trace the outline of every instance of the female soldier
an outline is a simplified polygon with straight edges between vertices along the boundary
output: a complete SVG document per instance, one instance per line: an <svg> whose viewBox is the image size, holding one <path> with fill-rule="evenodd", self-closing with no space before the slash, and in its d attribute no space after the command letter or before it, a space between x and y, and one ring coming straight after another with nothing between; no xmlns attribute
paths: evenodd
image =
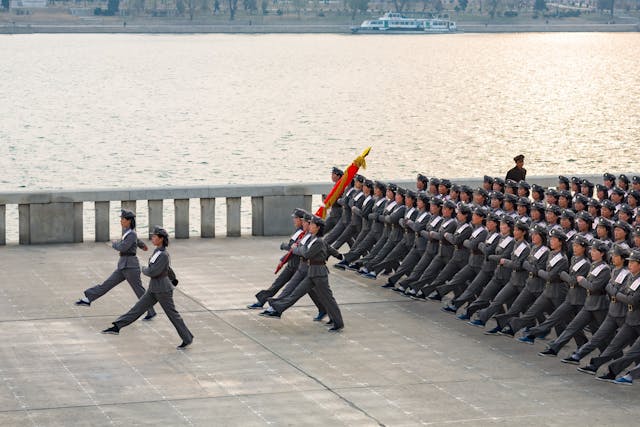
<svg viewBox="0 0 640 427"><path fill-rule="evenodd" d="M139 299L146 292L141 282L139 261L136 255L136 246L146 250L146 245L138 240L135 230L135 214L131 211L122 209L120 222L123 232L121 240L111 242L111 247L115 250L119 252L119 258L116 270L101 284L88 289L84 291L84 296L74 304L81 306L90 306L91 302L99 298L126 279ZM156 313L154 309L150 307L144 320L149 320L155 317Z"/></svg>
<svg viewBox="0 0 640 427"><path fill-rule="evenodd" d="M149 266L142 269L142 273L151 278L148 290L130 310L113 322L113 326L101 332L107 334L119 334L120 329L134 322L147 310L151 309L155 303L159 302L161 306L181 337L183 342L176 348L183 349L192 343L194 337L175 308L173 297L173 291L174 287L168 277L170 266L170 257L166 249L169 243L168 233L160 227L154 227L151 239L156 248L149 261Z"/></svg>

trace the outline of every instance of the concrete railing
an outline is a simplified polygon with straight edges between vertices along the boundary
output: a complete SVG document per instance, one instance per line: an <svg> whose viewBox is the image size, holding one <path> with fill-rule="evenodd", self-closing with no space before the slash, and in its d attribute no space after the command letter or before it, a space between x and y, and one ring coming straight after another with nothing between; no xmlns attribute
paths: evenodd
<svg viewBox="0 0 640 427"><path fill-rule="evenodd" d="M163 225L163 208L165 201L174 201L175 238L188 238L190 228L189 203L191 199L200 199L200 237L215 238L215 212L216 200L224 198L226 202L226 236L241 236L241 197L251 197L251 234L255 236L287 235L291 230L290 214L295 207L302 207L311 211L312 197L328 193L331 187L328 183L302 183L297 184L231 185L212 186L91 190L72 190L17 192L0 192L0 245L6 245L6 205L18 205L18 244L70 243L83 241L83 203L93 201L95 208L95 241L108 241L110 237L110 201L120 201L122 207L136 211L137 201L146 201L148 210L148 224ZM557 176L537 176L526 179L530 183L536 183L545 187L557 186ZM482 178L451 178L452 182L469 185L473 188L481 186ZM415 181L403 179L390 181L409 188L415 188ZM597 183L602 182L602 175L578 175Z"/></svg>

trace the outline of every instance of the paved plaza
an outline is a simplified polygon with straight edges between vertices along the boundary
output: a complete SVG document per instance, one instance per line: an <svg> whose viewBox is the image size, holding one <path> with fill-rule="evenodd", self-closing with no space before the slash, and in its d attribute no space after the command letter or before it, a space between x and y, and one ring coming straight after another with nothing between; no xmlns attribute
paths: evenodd
<svg viewBox="0 0 640 427"><path fill-rule="evenodd" d="M413 301L381 287L385 278L374 281L331 268L330 283L342 310L346 327L342 333L328 334L326 325L311 321L317 311L307 296L279 319L264 318L244 306L254 301L254 293L272 282L280 238L234 238L174 240L169 248L180 283L175 295L176 304L196 338L186 352L174 349L181 341L159 306L159 316L148 322L139 321L121 331L119 337L99 333L136 301L132 290L125 282L87 308L73 305L84 289L103 280L115 269L117 254L103 243L35 246L9 246L0 248L0 342L0 426L100 426L105 425L238 426L374 426L465 425L540 426L635 425L640 416L640 384L628 387L599 382L557 359L537 356L544 342L529 346L504 337L484 336L480 330L440 311L440 303ZM561 353L562 357L576 346L572 341ZM149 253L139 253L145 264Z"/></svg>

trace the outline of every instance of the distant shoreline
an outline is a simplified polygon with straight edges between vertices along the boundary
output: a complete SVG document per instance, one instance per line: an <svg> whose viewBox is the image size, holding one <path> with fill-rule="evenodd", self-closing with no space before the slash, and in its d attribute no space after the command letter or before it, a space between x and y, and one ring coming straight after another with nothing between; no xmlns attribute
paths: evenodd
<svg viewBox="0 0 640 427"><path fill-rule="evenodd" d="M140 34L289 34L351 34L349 26L345 25L282 24L268 25L228 24L224 25L198 24L187 25L181 24L139 24L133 23L125 25L105 24L74 24L10 23L0 23L0 34ZM518 33L541 32L640 32L640 24L575 24L496 24L474 23L461 23L457 25L462 33Z"/></svg>

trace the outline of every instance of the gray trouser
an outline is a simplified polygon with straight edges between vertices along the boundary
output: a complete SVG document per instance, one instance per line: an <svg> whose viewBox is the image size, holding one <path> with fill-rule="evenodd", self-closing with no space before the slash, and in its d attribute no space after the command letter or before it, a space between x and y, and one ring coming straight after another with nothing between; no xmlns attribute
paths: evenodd
<svg viewBox="0 0 640 427"><path fill-rule="evenodd" d="M482 290L479 296L467 307L466 312L467 316L472 316L475 312L479 310L489 306L491 302L505 285L508 279L500 279L495 276L494 275L489 282Z"/></svg>
<svg viewBox="0 0 640 427"><path fill-rule="evenodd" d="M640 335L640 326L631 326L626 323L624 323L618 331L614 338L600 356L590 359L590 364L597 368L601 366L610 360L622 357L622 352L625 347L637 340Z"/></svg>
<svg viewBox="0 0 640 427"><path fill-rule="evenodd" d="M448 281L444 284L437 287L438 294L443 297L447 294L452 291L454 292L454 299L460 295L468 285L467 282L471 281L476 277L477 277L480 271L480 266L476 267L473 267L467 264Z"/></svg>
<svg viewBox="0 0 640 427"><path fill-rule="evenodd" d="M442 256L438 254L435 256L421 275L419 279L409 284L415 291L421 290L423 286L431 283L445 267L451 258L448 256Z"/></svg>
<svg viewBox="0 0 640 427"><path fill-rule="evenodd" d="M426 295L428 295L439 287L445 284L446 281L453 278L457 273L463 270L467 263L467 260L455 260L451 259L432 281L426 285L422 288L422 292Z"/></svg>
<svg viewBox="0 0 640 427"><path fill-rule="evenodd" d="M309 269L305 265L298 269L296 272L286 285L277 298L271 298L272 296L265 298L265 301L269 301L271 306L271 301L275 299L281 299L286 297L292 294L298 286L305 278ZM320 301L314 289L310 289L308 293L310 297L320 312L326 313L326 310L324 306Z"/></svg>
<svg viewBox="0 0 640 427"><path fill-rule="evenodd" d="M636 367L629 371L628 373L633 379L637 379L640 378L640 365L637 361L636 363L637 363Z"/></svg>
<svg viewBox="0 0 640 427"><path fill-rule="evenodd" d="M583 305L575 305L571 304L567 301L565 301L556 308L546 320L528 331L528 335L536 336L547 334L554 326L558 337L561 336L567 326L578 314L582 309ZM588 342L581 328L573 332L571 336L573 337L576 342L578 348Z"/></svg>
<svg viewBox="0 0 640 427"><path fill-rule="evenodd" d="M573 319L567 326L565 330L554 340L549 345L550 348L557 352L573 337L578 334L582 334L583 328L590 324L594 332L602 323L607 314L607 310L588 311L583 308ZM585 343L582 344L584 347Z"/></svg>
<svg viewBox="0 0 640 427"><path fill-rule="evenodd" d="M616 359L610 363L608 367L609 371L615 375L617 375L620 373L628 366L632 363L638 363L640 360L640 338L638 338L632 346L625 352L623 356Z"/></svg>
<svg viewBox="0 0 640 427"><path fill-rule="evenodd" d="M513 317L519 316L522 312L523 313L534 303L541 293L541 292L534 293L525 287L516 298L506 312L502 314L497 314L495 317L496 322L501 329L505 327ZM541 312L538 316L538 321L540 322L544 321L544 316Z"/></svg>
<svg viewBox="0 0 640 427"><path fill-rule="evenodd" d="M485 323L497 313L503 310L503 305L505 304L510 305L520 293L520 289L509 282L504 286L492 300L488 307L485 308L478 311L478 315L480 320Z"/></svg>
<svg viewBox="0 0 640 427"><path fill-rule="evenodd" d="M341 246L346 243L351 247L354 245L355 239L358 233L358 227L352 223L350 223L341 234L333 243L332 246L336 249L340 249Z"/></svg>
<svg viewBox="0 0 640 427"><path fill-rule="evenodd" d="M574 354L577 357L581 359L593 351L594 349L599 348L603 352L615 336L617 331L625 322L625 317L615 317L608 315L606 317L598 329L592 336L590 341L579 348Z"/></svg>
<svg viewBox="0 0 640 427"><path fill-rule="evenodd" d="M473 301L483 290L490 282L494 275L494 271L481 270L478 274L472 281L470 285L463 291L461 295L455 298L452 302L458 309L466 303Z"/></svg>
<svg viewBox="0 0 640 427"><path fill-rule="evenodd" d="M420 278L422 274L428 267L434 258L437 254L437 252L429 252L425 251L422 256L408 276L408 277L403 280L399 283L402 287L406 288L410 286L410 284L416 281Z"/></svg>
<svg viewBox="0 0 640 427"><path fill-rule="evenodd" d="M363 257L360 261L362 265L365 265L375 258L379 252L383 249L386 244L388 240L388 234L386 235L383 233L380 237L375 243L367 255Z"/></svg>
<svg viewBox="0 0 640 427"><path fill-rule="evenodd" d="M143 287L140 275L142 271L138 268L132 268L128 269L116 270L101 284L95 286L84 291L84 294L90 302L94 301L104 295L113 288L125 280L127 281L138 298L141 298L145 293L145 288ZM147 314L151 316L155 315L155 310L150 306Z"/></svg>
<svg viewBox="0 0 640 427"><path fill-rule="evenodd" d="M315 291L321 304L325 307L330 319L334 322L335 327L340 328L344 326L340 310L334 298L328 282L328 276L323 276L311 278L307 276L290 294L281 298L273 299L268 300L270 304L277 312L282 313L295 304L298 300L311 291Z"/></svg>
<svg viewBox="0 0 640 427"><path fill-rule="evenodd" d="M351 263L357 260L361 257L369 253L372 248L380 237L380 233L373 233L369 232L361 241L352 248L351 248L349 252L344 255L344 260Z"/></svg>
<svg viewBox="0 0 640 427"><path fill-rule="evenodd" d="M273 296L288 282L289 282L294 275L298 271L298 266L287 263L285 267L272 284L268 289L259 291L255 296L260 304L264 305L268 298Z"/></svg>
<svg viewBox="0 0 640 427"><path fill-rule="evenodd" d="M409 249L403 241L399 241L392 249L389 254L385 256L383 260L372 266L371 270L377 273L383 272L385 270L392 270L397 269L403 259L408 253Z"/></svg>
<svg viewBox="0 0 640 427"><path fill-rule="evenodd" d="M540 315L545 312L550 313L561 304L560 298L551 298L541 294L529 308L526 312L519 317L515 317L510 320L509 324L514 333L525 327L532 326Z"/></svg>
<svg viewBox="0 0 640 427"><path fill-rule="evenodd" d="M329 245L339 238L345 229L347 224L341 221L339 221L328 233L324 235L323 240L327 243L325 244Z"/></svg>
<svg viewBox="0 0 640 427"><path fill-rule="evenodd" d="M410 274L413 269L417 264L421 258L424 252L414 247L404 258L399 266L393 275L389 276L388 282L394 284L398 282L405 274Z"/></svg>
<svg viewBox="0 0 640 427"><path fill-rule="evenodd" d="M146 311L152 308L154 304L159 303L167 316L184 342L189 343L193 340L193 336L185 324L181 316L175 308L173 297L173 291L163 292L153 292L147 291L127 313L119 317L113 324L120 328L122 328L132 323L136 320Z"/></svg>

